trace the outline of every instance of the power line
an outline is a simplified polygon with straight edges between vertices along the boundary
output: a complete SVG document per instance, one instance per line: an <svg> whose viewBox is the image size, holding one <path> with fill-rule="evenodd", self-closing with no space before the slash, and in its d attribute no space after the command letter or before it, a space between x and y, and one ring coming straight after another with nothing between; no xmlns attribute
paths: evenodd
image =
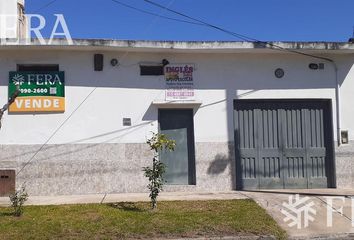
<svg viewBox="0 0 354 240"><path fill-rule="evenodd" d="M43 149L48 143L59 131L69 120L77 111L87 100L93 93L97 88L96 86L85 98L77 107L62 123L52 134L41 146L32 156L25 164L17 173L16 176L17 176L28 166Z"/></svg>
<svg viewBox="0 0 354 240"><path fill-rule="evenodd" d="M149 0L143 0L146 2L155 6L163 9L178 15L197 22L202 23L206 26L213 28L241 39L252 41L257 44L261 44L265 47L270 46L269 50L270 49L288 52L308 57L324 60L332 64L335 72L336 90L336 104L337 114L336 112L337 118L337 129L338 145L340 145L340 132L341 128L340 107L340 84L338 81L338 68L336 62L332 59L327 57L323 57L294 50L285 48L276 44L258 40L241 34L236 33L214 25L187 15L174 10Z"/></svg>
<svg viewBox="0 0 354 240"><path fill-rule="evenodd" d="M57 0L53 0L51 1L39 8L32 13L37 13L46 8L55 3Z"/></svg>
<svg viewBox="0 0 354 240"><path fill-rule="evenodd" d="M52 134L41 146L29 159L24 165L17 173L16 176L18 176L30 163L34 161L36 156L40 153L49 142L59 131L71 118L78 110L87 100L93 93L97 88L96 86L85 98L77 107L64 121ZM47 7L56 2L58 0L53 0L35 12L42 10ZM124 6L135 9L135 7L120 2L116 0L111 0L113 1ZM159 17L168 18L157 14L155 15ZM193 22L190 22L181 20L182 22L191 23ZM128 50L125 55L129 54ZM141 10L137 8L136 8L136 10ZM173 18L169 19L173 21ZM174 19L178 21L180 20L178 19ZM152 13L150 13L154 15L156 14Z"/></svg>
<svg viewBox="0 0 354 240"><path fill-rule="evenodd" d="M195 22L188 21L180 19L163 16L152 12L146 11L124 3L117 0L110 0L116 3L131 9L147 14L159 17L166 19L184 23L202 26L206 26L223 32L229 34L238 38L246 41L250 41L271 46L275 50L280 50L294 53L306 56L325 60L334 63L332 59L322 57L304 53L284 48L275 44L262 41L225 29L217 26L187 15L176 11L169 8L156 3L149 0L143 0L146 2L155 6L163 9L173 13L195 21ZM97 88L96 86L85 98L78 106L64 121L53 133L41 146L32 156L18 172L17 176L34 160L38 153L42 151L44 147L59 131L70 119L77 111L87 100L93 93ZM54 0L33 12L38 12L55 3L58 0Z"/></svg>
<svg viewBox="0 0 354 240"><path fill-rule="evenodd" d="M328 61L332 63L334 62L332 59L318 56L301 52L295 50L287 49L276 44L263 41L241 34L234 32L218 26L209 23L196 18L192 17L188 15L177 11L170 8L157 3L150 0L143 0L146 2L156 7L161 8L165 10L186 18L194 21L203 25L217 30L233 36L245 41L249 42L254 42L259 44L263 44L266 48L268 44L271 48L271 49L289 52L305 56L324 60Z"/></svg>
<svg viewBox="0 0 354 240"><path fill-rule="evenodd" d="M151 23L152 24L147 25L145 31L144 30L143 35L146 34L153 25L156 24L163 15L162 14L164 10L160 10L160 13L159 11L158 16L154 17L154 18ZM175 1L176 0L170 0L168 4L167 5L168 7L172 5Z"/></svg>
<svg viewBox="0 0 354 240"><path fill-rule="evenodd" d="M110 0L113 2L120 5L130 9L132 9L139 12L146 14L165 19L174 21L179 22L190 24L203 26L203 24L198 23L184 20L175 18L167 17L168 16L163 16L159 14L152 12L141 9L128 4L122 2L117 0Z"/></svg>
<svg viewBox="0 0 354 240"><path fill-rule="evenodd" d="M201 24L201 25L208 26L208 27L216 29L225 33L230 34L240 39L247 41L258 41L258 40L251 38L245 35L240 34L227 30L212 24L206 22L196 18L189 16L185 14L172 9L162 5L149 0L143 0L146 2L156 7L161 8L165 10L173 13L188 19L192 20Z"/></svg>

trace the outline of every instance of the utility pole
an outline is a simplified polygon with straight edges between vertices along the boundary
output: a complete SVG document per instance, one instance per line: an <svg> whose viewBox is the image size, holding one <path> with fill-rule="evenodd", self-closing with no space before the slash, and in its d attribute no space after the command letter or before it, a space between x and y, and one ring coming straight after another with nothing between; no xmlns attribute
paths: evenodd
<svg viewBox="0 0 354 240"><path fill-rule="evenodd" d="M11 105L16 99L19 96L20 92L20 86L18 83L16 86L16 90L11 96L8 100L8 101L0 110L0 130L2 126L2 121L1 123L4 114L9 108Z"/></svg>

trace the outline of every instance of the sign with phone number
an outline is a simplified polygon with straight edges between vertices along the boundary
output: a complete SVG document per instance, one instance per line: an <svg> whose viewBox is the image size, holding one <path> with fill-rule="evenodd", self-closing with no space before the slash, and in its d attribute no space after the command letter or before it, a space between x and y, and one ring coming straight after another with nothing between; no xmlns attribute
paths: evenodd
<svg viewBox="0 0 354 240"><path fill-rule="evenodd" d="M190 64L172 64L166 66L164 70L165 74L166 88L166 101L183 100L195 100L194 83L193 75L194 71L194 66Z"/></svg>
<svg viewBox="0 0 354 240"><path fill-rule="evenodd" d="M14 113L19 113L23 112L27 113L36 112L65 112L65 87L64 72L46 72L42 73L30 72L9 72L9 98L16 90L18 84L20 93L13 104L9 107L9 112Z"/></svg>

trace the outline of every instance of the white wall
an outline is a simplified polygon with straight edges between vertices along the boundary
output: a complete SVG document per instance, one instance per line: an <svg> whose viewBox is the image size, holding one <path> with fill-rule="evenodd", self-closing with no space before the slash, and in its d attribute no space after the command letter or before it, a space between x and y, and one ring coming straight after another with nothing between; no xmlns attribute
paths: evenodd
<svg viewBox="0 0 354 240"><path fill-rule="evenodd" d="M339 78L342 82L341 87L341 99L342 99L341 103L342 109L341 108L342 116L342 130L349 130L349 139L354 141L354 55L346 57L337 57L337 61L340 67L339 70Z"/></svg>
<svg viewBox="0 0 354 240"><path fill-rule="evenodd" d="M333 100L333 112L335 117L335 81L333 69L329 64L325 64L325 70L315 71L309 69L308 64L314 61L305 57L291 54L160 54L137 53L106 52L104 72L93 72L93 52L23 51L24 52L2 51L0 55L0 104L6 103L7 96L8 72L16 70L16 64L37 63L60 64L60 71L65 71L66 89L66 112L62 114L14 115L4 115L3 126L0 132L0 144L43 144L88 95L96 87L94 92L52 139L48 144L58 144L75 142L82 143L137 143L144 142L151 132L157 130L157 108L150 105L153 100L164 100L164 76L139 76L139 62L160 62L164 57L172 63L194 63L196 67L195 77L196 99L203 101L203 105L195 112L195 142L220 142L233 141L233 99L269 98L324 98ZM354 81L353 56L339 58L340 77L345 80L342 88L343 116L343 127L350 131L350 139L354 141L354 113L352 109ZM274 70L279 67L285 69L285 77L281 79L274 78ZM134 127L122 127L123 117L131 117ZM113 68L109 63L111 58L118 58L123 66ZM334 116L334 129L336 125Z"/></svg>

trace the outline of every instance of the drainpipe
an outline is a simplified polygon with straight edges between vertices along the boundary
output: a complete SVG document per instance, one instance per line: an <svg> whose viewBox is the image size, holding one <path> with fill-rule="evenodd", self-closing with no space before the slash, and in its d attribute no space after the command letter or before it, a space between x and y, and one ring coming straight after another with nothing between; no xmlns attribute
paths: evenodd
<svg viewBox="0 0 354 240"><path fill-rule="evenodd" d="M272 44L274 46L281 50L287 51L298 54L319 59L324 60L332 64L335 74L335 84L336 84L335 88L336 108L336 120L337 124L336 128L337 136L337 141L338 147L341 146L341 92L340 85L338 77L338 67L335 61L335 60L325 57L317 56L301 52L286 49ZM349 40L350 42L353 40Z"/></svg>
<svg viewBox="0 0 354 240"><path fill-rule="evenodd" d="M337 130L337 141L338 147L341 146L341 92L340 85L338 77L338 67L335 61L331 59L328 59L332 64L334 68L335 74L335 80L336 88L335 86L336 108L336 112Z"/></svg>
<svg viewBox="0 0 354 240"><path fill-rule="evenodd" d="M341 145L341 92L340 85L338 77L338 67L335 61L335 60L328 58L309 55L310 56L320 59L325 60L330 63L331 63L334 69L335 77L335 88L336 108L336 120L337 124L336 126L337 140L337 144L339 148Z"/></svg>

